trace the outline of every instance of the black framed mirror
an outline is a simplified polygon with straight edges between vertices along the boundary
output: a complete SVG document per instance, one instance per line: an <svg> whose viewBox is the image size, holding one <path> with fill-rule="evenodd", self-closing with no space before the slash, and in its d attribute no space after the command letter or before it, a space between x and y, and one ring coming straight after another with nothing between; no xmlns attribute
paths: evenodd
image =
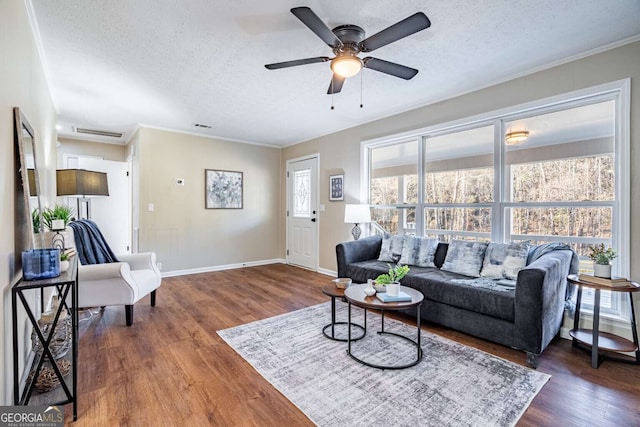
<svg viewBox="0 0 640 427"><path fill-rule="evenodd" d="M40 200L41 190L38 171L35 141L35 131L19 108L14 107L14 158L16 175L14 189L15 198L14 202L15 210L15 240L16 270L21 269L21 255L22 251L35 248L35 236L37 232L42 237L43 228L41 204Z"/></svg>

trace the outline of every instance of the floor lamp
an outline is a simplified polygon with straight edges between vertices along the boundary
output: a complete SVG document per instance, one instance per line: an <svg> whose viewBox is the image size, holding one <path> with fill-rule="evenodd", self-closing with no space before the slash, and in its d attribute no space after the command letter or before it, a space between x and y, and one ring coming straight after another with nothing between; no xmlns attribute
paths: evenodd
<svg viewBox="0 0 640 427"><path fill-rule="evenodd" d="M352 230L352 235L354 238L354 240L358 240L361 234L361 230L359 224L367 223L371 223L371 217L370 206L365 204L345 204L345 210L344 223L351 223L355 224Z"/></svg>
<svg viewBox="0 0 640 427"><path fill-rule="evenodd" d="M68 196L77 198L77 211L78 219L83 219L82 210L83 205L86 209L86 215L84 218L91 219L91 197L100 196L109 196L107 174L103 172L92 171L80 169L63 169L61 170L56 170L57 196Z"/></svg>

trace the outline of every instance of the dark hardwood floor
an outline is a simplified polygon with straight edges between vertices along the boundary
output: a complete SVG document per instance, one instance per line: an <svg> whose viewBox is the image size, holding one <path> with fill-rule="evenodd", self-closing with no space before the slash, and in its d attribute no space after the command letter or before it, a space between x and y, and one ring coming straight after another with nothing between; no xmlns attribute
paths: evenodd
<svg viewBox="0 0 640 427"><path fill-rule="evenodd" d="M135 306L133 327L125 327L124 307L108 307L80 324L81 336L79 347L79 416L75 426L158 426L165 425L188 426L212 425L229 426L304 426L312 424L297 408L279 393L217 335L216 331L295 310L330 300L319 289L331 280L327 276L280 264L177 277L164 279L158 292L157 307L151 308L147 296ZM539 370L553 376L534 400L518 424L522 426L640 426L640 366L605 361L599 369L591 369L589 354L571 346L571 341L558 339L541 356ZM428 323L422 328L525 366L524 353ZM65 408L66 422L71 424L71 406Z"/></svg>

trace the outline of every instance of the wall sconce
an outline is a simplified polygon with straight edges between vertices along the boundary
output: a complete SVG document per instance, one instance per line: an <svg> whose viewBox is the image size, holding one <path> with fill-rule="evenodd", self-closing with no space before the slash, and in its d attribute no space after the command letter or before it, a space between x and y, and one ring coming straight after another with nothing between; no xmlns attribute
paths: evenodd
<svg viewBox="0 0 640 427"><path fill-rule="evenodd" d="M371 214L369 205L361 204L345 204L345 212L344 223L351 223L356 224L352 230L352 235L354 238L354 240L358 240L361 234L361 230L359 224L367 223L371 223Z"/></svg>
<svg viewBox="0 0 640 427"><path fill-rule="evenodd" d="M65 169L61 170L56 170L56 174L57 196L66 196L77 197L77 209L78 219L82 218L82 212L81 208L83 203L86 205L87 220L91 217L90 211L91 207L90 202L90 197L99 196L109 196L107 174L103 172L92 171L77 169Z"/></svg>
<svg viewBox="0 0 640 427"><path fill-rule="evenodd" d="M508 132L505 136L505 141L506 145L513 146L522 144L528 137L529 135L529 131L524 131Z"/></svg>

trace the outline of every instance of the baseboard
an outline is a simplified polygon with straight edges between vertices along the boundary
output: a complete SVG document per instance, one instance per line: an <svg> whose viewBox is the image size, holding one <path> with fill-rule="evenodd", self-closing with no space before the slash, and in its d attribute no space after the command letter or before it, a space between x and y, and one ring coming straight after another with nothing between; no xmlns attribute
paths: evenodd
<svg viewBox="0 0 640 427"><path fill-rule="evenodd" d="M219 271L249 267L281 263L286 263L285 259L278 258L276 259L254 261L222 265L204 267L192 269L178 270L162 272L162 278L202 273Z"/></svg>
<svg viewBox="0 0 640 427"><path fill-rule="evenodd" d="M318 268L317 272L325 275L333 277L337 277L337 272L335 271L330 270L321 268Z"/></svg>

